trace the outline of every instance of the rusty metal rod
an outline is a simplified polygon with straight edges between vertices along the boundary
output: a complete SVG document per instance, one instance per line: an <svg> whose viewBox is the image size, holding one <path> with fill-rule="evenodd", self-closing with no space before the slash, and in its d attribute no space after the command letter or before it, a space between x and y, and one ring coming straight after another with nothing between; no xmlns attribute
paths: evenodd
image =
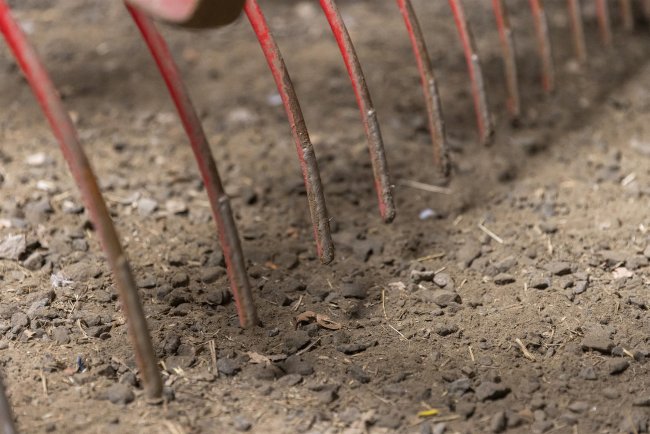
<svg viewBox="0 0 650 434"><path fill-rule="evenodd" d="M580 0L567 0L567 4L569 12L571 29L577 61L583 64L587 62L587 53L586 44Z"/></svg>
<svg viewBox="0 0 650 434"><path fill-rule="evenodd" d="M428 118L428 125L433 146L434 162L437 169L444 178L448 177L450 172L450 162L443 115L437 84L424 38L416 15L410 0L397 0L397 4L403 17L415 56L423 90Z"/></svg>
<svg viewBox="0 0 650 434"><path fill-rule="evenodd" d="M318 254L322 263L326 264L331 262L334 257L334 247L331 237L328 212L326 206L323 187L321 182L320 173L314 149L312 145L300 105L288 71L278 47L271 33L263 13L256 0L247 0L244 5L244 10L260 44L274 79L285 109L295 144L305 185L312 222L314 235Z"/></svg>
<svg viewBox="0 0 650 434"><path fill-rule="evenodd" d="M549 32L548 23L542 0L530 0L530 5L533 17L536 36L542 72L542 81L543 89L548 93L553 92L555 88L555 69L553 59L552 49Z"/></svg>
<svg viewBox="0 0 650 434"><path fill-rule="evenodd" d="M16 429L12 410L6 394L6 390L2 381L0 379L0 434L17 434L18 431Z"/></svg>
<svg viewBox="0 0 650 434"><path fill-rule="evenodd" d="M326 16L338 45L350 77L366 134L371 161L380 214L384 222L388 223L394 220L396 211L393 199L392 189L382 136L375 108L374 108L362 69L347 29L339 12L334 0L320 0L320 4Z"/></svg>
<svg viewBox="0 0 650 434"><path fill-rule="evenodd" d="M151 19L133 6L126 4L128 10L141 33L158 67L176 107L188 137L204 183L214 219L216 223L221 246L224 254L227 272L235 301L240 323L243 328L249 328L259 323L246 270L244 257L228 197L224 190L208 141L173 58L166 43Z"/></svg>
<svg viewBox="0 0 650 434"><path fill-rule="evenodd" d="M519 89L516 59L516 54L512 29L510 25L508 10L503 0L493 0L493 7L502 50L502 54L506 79L506 84L508 92L507 106L508 112L512 120L518 119L521 113L521 109Z"/></svg>
<svg viewBox="0 0 650 434"><path fill-rule="evenodd" d="M622 24L624 30L629 31L627 32L634 30L634 13L633 9L632 0L620 0L619 4L621 20Z"/></svg>
<svg viewBox="0 0 650 434"><path fill-rule="evenodd" d="M471 86L477 120L478 129L480 142L485 145L491 144L494 134L494 127L492 121L485 89L485 84L480 62L475 42L472 35L470 26L465 14L464 8L461 0L449 0L449 4L451 8L464 51L471 82Z"/></svg>
<svg viewBox="0 0 650 434"><path fill-rule="evenodd" d="M609 6L607 0L595 0L596 4L597 17L600 35L603 46L607 48L610 48L612 44L612 40L611 23L609 12Z"/></svg>
<svg viewBox="0 0 650 434"><path fill-rule="evenodd" d="M113 273L120 296L122 308L127 321L129 333L135 352L136 359L142 378L147 396L152 399L159 399L162 393L162 383L146 320L133 275L123 250L89 162L78 139L75 129L44 67L13 17L5 0L0 0L0 29L34 92L44 113L47 118L56 137L94 225Z"/></svg>

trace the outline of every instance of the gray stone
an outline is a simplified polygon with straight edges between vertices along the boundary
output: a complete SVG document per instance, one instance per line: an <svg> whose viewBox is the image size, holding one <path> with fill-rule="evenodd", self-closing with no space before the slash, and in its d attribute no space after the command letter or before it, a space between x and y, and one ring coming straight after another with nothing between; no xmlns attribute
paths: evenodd
<svg viewBox="0 0 650 434"><path fill-rule="evenodd" d="M207 284L215 282L226 274L226 270L219 266L213 266L211 267L206 267L201 269L201 281Z"/></svg>
<svg viewBox="0 0 650 434"><path fill-rule="evenodd" d="M134 393L132 392L131 388L124 384L116 383L109 387L106 393L107 399L112 403L118 405L125 405L131 402L135 399Z"/></svg>
<svg viewBox="0 0 650 434"><path fill-rule="evenodd" d="M149 198L142 198L138 200L137 205L138 214L144 217L152 215L158 208L158 203L156 200Z"/></svg>
<svg viewBox="0 0 650 434"><path fill-rule="evenodd" d="M11 327L14 328L23 328L28 326L30 322L28 316L23 312L15 312L11 317Z"/></svg>
<svg viewBox="0 0 650 434"><path fill-rule="evenodd" d="M252 427L252 423L248 419L243 416L237 415L239 416L235 416L233 420L234 429L240 432L244 432L249 431Z"/></svg>
<svg viewBox="0 0 650 434"><path fill-rule="evenodd" d="M70 342L70 338L68 329L66 327L60 326L61 327L57 327L52 330L52 337L55 341L61 345L67 344Z"/></svg>
<svg viewBox="0 0 650 434"><path fill-rule="evenodd" d="M474 241L470 241L460 247L456 255L459 267L462 269L465 269L471 266L472 262L481 255L481 245Z"/></svg>
<svg viewBox="0 0 650 434"><path fill-rule="evenodd" d="M25 253L27 246L26 242L26 238L24 234L16 234L14 235L9 235L4 238L0 242L0 259L17 260Z"/></svg>
<svg viewBox="0 0 650 434"><path fill-rule="evenodd" d="M530 287L536 289L545 289L550 287L551 285L551 279L549 276L545 275L539 275L537 276L531 277L529 284Z"/></svg>
<svg viewBox="0 0 650 434"><path fill-rule="evenodd" d="M584 401L576 401L572 403L568 406L569 410L575 413L582 413L586 412L589 408L589 403L588 403Z"/></svg>
<svg viewBox="0 0 650 434"><path fill-rule="evenodd" d="M236 374L241 368L241 361L237 359L229 358L219 358L217 361L217 368L219 372L227 376L232 376Z"/></svg>
<svg viewBox="0 0 650 434"><path fill-rule="evenodd" d="M507 426L507 419L505 411L500 411L495 413L493 417L491 418L490 423L490 428L491 432L496 433L500 433L506 430Z"/></svg>
<svg viewBox="0 0 650 434"><path fill-rule="evenodd" d="M483 381L476 389L476 396L479 401L493 400L497 400L503 398L509 394L511 389L505 385L500 383L496 383L489 381Z"/></svg>
<svg viewBox="0 0 650 434"><path fill-rule="evenodd" d="M629 362L626 360L612 360L608 362L608 371L610 375L617 375L623 373L629 366Z"/></svg>
<svg viewBox="0 0 650 434"><path fill-rule="evenodd" d="M571 264L569 262L559 261L552 261L547 264L545 269L554 275L560 276L565 275L573 273L572 272Z"/></svg>
<svg viewBox="0 0 650 434"><path fill-rule="evenodd" d="M348 298L365 299L367 296L367 290L361 285L357 283L343 283L341 289L341 294L344 298Z"/></svg>
<svg viewBox="0 0 650 434"><path fill-rule="evenodd" d="M453 279L449 274L441 272L442 273L438 273L434 276L433 281L436 285L442 288L444 288L448 290L453 290L455 285Z"/></svg>
<svg viewBox="0 0 650 434"><path fill-rule="evenodd" d="M508 284L513 283L516 281L515 277L507 273L498 273L494 278L494 283L498 285L504 285Z"/></svg>
<svg viewBox="0 0 650 434"><path fill-rule="evenodd" d="M446 307L453 303L460 303L461 299L458 293L449 290L443 289L434 290L431 294L431 298L434 303L441 307Z"/></svg>
<svg viewBox="0 0 650 434"><path fill-rule="evenodd" d="M583 338L581 345L583 350L594 350L600 352L604 354L609 354L614 347L614 343L610 337L610 335L607 331L599 329L588 331Z"/></svg>

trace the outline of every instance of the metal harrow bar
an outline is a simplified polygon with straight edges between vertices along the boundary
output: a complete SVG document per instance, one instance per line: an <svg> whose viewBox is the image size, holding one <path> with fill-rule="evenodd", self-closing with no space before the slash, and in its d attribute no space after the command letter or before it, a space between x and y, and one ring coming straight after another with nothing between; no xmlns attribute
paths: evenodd
<svg viewBox="0 0 650 434"><path fill-rule="evenodd" d="M305 185L317 251L321 261L326 264L333 260L334 252L327 209L316 156L289 73L257 0L234 0L215 2L208 0L126 0L126 6L149 49L171 96L190 142L208 197L226 263L227 271L241 326L247 328L259 324L242 250L229 199L225 191L205 133L167 45L150 16L189 27L212 27L227 24L244 11L259 42L275 81L287 115ZM96 230L116 282L140 374L148 398L158 402L162 395L162 381L149 332L133 275L97 183L96 178L73 125L42 63L11 14L6 0L0 0L0 29L37 98L58 142ZM318 0L341 52L355 94L368 144L380 214L383 221L390 223L396 214L389 171L377 114L359 61L349 34L334 0ZM410 0L396 0L412 46L421 80L433 151L433 162L438 174L445 178L450 174L450 162L443 115L437 84L421 28ZM490 145L494 134L494 126L485 89L480 59L462 0L448 0L465 55L476 116L479 142ZM506 105L509 117L514 121L522 115L514 41L505 0L493 0L492 4L503 58L507 96ZM550 93L557 87L548 24L542 0L529 0L540 59L542 88ZM580 0L566 0L577 61L583 63L588 61ZM594 0L601 42L607 48L613 44L608 0ZM5 433L16 432L4 389L0 386L0 429ZM635 11L631 0L619 0L619 12L624 30L634 29ZM650 0L640 0L644 17L650 20Z"/></svg>

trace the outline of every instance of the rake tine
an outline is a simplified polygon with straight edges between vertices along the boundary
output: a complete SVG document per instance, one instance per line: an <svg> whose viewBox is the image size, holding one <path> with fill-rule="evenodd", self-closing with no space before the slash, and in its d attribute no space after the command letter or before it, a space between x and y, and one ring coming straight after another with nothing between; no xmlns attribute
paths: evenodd
<svg viewBox="0 0 650 434"><path fill-rule="evenodd" d="M629 31L634 31L634 17L633 6L631 0L620 0L620 11L621 19L624 30Z"/></svg>
<svg viewBox="0 0 650 434"><path fill-rule="evenodd" d="M384 147L376 112L372 102L362 69L346 27L336 5L334 0L320 0L320 4L327 18L340 50L350 77L360 111L368 143L373 171L375 187L378 198L380 214L384 222L388 223L394 220L396 213Z"/></svg>
<svg viewBox="0 0 650 434"><path fill-rule="evenodd" d="M134 7L126 4L128 10L141 33L158 67L176 107L188 137L204 183L218 232L219 239L225 258L227 271L238 314L241 327L248 328L259 323L248 279L242 250L229 199L225 192L204 131L167 45L151 19Z"/></svg>
<svg viewBox="0 0 650 434"><path fill-rule="evenodd" d="M132 272L123 250L89 162L78 139L75 129L44 67L18 25L11 15L5 0L0 0L0 28L18 63L23 71L43 110L59 143L95 227L114 276L119 293L131 340L135 351L136 361L140 370L147 396L152 399L159 399L162 392L161 378L143 310Z"/></svg>
<svg viewBox="0 0 650 434"><path fill-rule="evenodd" d="M583 64L587 62L587 55L585 35L583 25L583 21L580 3L580 0L567 0L570 18L571 28L577 60Z"/></svg>
<svg viewBox="0 0 650 434"><path fill-rule="evenodd" d="M287 115L296 147L307 194L309 207L318 254L322 263L326 264L331 262L334 257L334 247L331 237L328 214L316 156L290 76L278 47L271 33L264 16L256 0L247 0L244 5L244 9L259 42L275 81Z"/></svg>
<svg viewBox="0 0 650 434"><path fill-rule="evenodd" d="M542 67L542 83L544 90L548 93L552 92L555 88L555 73L547 18L544 9L542 0L530 0L530 5L534 20L535 29L538 46L540 60Z"/></svg>
<svg viewBox="0 0 650 434"><path fill-rule="evenodd" d="M17 432L14 422L13 415L10 404L6 396L5 387L0 379L0 434L16 434Z"/></svg>
<svg viewBox="0 0 650 434"><path fill-rule="evenodd" d="M596 5L597 17L602 44L607 48L611 48L612 42L611 23L610 21L608 4L607 0L596 0Z"/></svg>
<svg viewBox="0 0 650 434"><path fill-rule="evenodd" d="M434 163L442 176L448 177L450 172L450 163L441 103L433 70L422 32L414 10L410 0L396 0L402 14L413 49L422 84L428 118L429 129L433 145Z"/></svg>
<svg viewBox="0 0 650 434"><path fill-rule="evenodd" d="M475 42L473 38L468 20L467 20L461 0L449 0L449 4L453 13L455 22L463 47L470 77L472 92L477 120L480 142L484 145L488 145L492 142L494 131L485 90L484 79Z"/></svg>
<svg viewBox="0 0 650 434"><path fill-rule="evenodd" d="M503 59L505 68L506 81L508 92L507 108L512 120L518 119L521 112L516 60L513 33L510 25L508 11L503 0L493 0L493 8L497 24L502 50Z"/></svg>

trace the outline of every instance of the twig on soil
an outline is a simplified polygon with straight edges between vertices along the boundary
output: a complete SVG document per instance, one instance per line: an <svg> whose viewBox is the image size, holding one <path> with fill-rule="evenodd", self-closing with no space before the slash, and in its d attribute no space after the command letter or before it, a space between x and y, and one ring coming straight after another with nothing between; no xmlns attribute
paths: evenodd
<svg viewBox="0 0 650 434"><path fill-rule="evenodd" d="M427 261L441 258L445 256L445 252L438 252L440 253L436 253L418 258L415 259L416 262L423 262Z"/></svg>
<svg viewBox="0 0 650 434"><path fill-rule="evenodd" d="M504 244L504 240L489 229L484 225L484 221L482 221L478 223L478 228L486 234L491 238L500 244Z"/></svg>
<svg viewBox="0 0 650 434"><path fill-rule="evenodd" d="M310 350L312 348L319 342L320 342L321 338L319 336L319 338L312 342L306 347L296 353L297 356L299 356Z"/></svg>
<svg viewBox="0 0 650 434"><path fill-rule="evenodd" d="M176 422L175 422L168 420L163 420L163 425L168 429L171 434L184 434L187 432Z"/></svg>
<svg viewBox="0 0 650 434"><path fill-rule="evenodd" d="M403 339L408 341L408 337L407 339L406 336L390 324L387 323L387 325L402 337Z"/></svg>
<svg viewBox="0 0 650 434"><path fill-rule="evenodd" d="M523 343L519 338L516 338L515 341L524 355L524 357L534 362L536 361L536 359L533 354L531 354Z"/></svg>
<svg viewBox="0 0 650 434"><path fill-rule="evenodd" d="M45 396L47 397L48 395L48 389L47 380L45 376L45 374L43 370L41 370L40 374L43 391Z"/></svg>
<svg viewBox="0 0 650 434"><path fill-rule="evenodd" d="M86 339L90 339L88 335L83 328L81 324L81 320L79 319L77 319L76 323L78 327L79 328L83 335Z"/></svg>
<svg viewBox="0 0 650 434"><path fill-rule="evenodd" d="M451 189L446 187L442 187L411 180L400 180L398 183L399 185L413 188L433 193L446 194L448 195L453 193Z"/></svg>
<svg viewBox="0 0 650 434"><path fill-rule="evenodd" d="M301 304L303 299L303 295L300 295L300 296L297 302L293 308L292 309L293 311L297 311L299 308Z"/></svg>
<svg viewBox="0 0 650 434"><path fill-rule="evenodd" d="M473 349L471 345L468 346L468 352L469 350L470 357L473 363L475 363L475 357L473 351Z"/></svg>
<svg viewBox="0 0 650 434"><path fill-rule="evenodd" d="M549 256L552 256L554 251L553 245L552 244L550 235L547 235L547 249Z"/></svg>
<svg viewBox="0 0 650 434"><path fill-rule="evenodd" d="M216 349L215 341L214 340L210 340L208 344L212 365L212 373L216 376L218 376L217 360Z"/></svg>
<svg viewBox="0 0 650 434"><path fill-rule="evenodd" d="M388 319L386 311L385 302L385 289L382 289L381 297L382 307L385 320L386 319Z"/></svg>

